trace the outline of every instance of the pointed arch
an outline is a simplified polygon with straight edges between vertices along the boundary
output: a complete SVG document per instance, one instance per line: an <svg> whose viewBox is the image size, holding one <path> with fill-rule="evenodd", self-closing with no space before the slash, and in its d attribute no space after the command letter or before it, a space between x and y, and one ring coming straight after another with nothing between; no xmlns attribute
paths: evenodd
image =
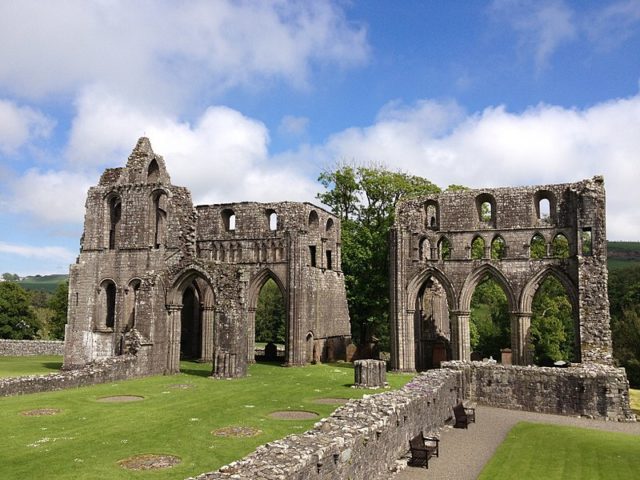
<svg viewBox="0 0 640 480"><path fill-rule="evenodd" d="M527 283L522 290L519 301L519 311L529 313L531 312L533 298L541 285L549 275L553 276L563 285L571 303L574 312L578 312L578 291L577 287L568 275L555 266L546 266L538 271Z"/></svg>
<svg viewBox="0 0 640 480"><path fill-rule="evenodd" d="M147 182L150 183L155 183L159 182L160 170L158 163L156 159L154 159L149 163L147 171Z"/></svg>
<svg viewBox="0 0 640 480"><path fill-rule="evenodd" d="M483 237L478 234L473 239L471 243L470 254L471 259L479 260L485 258L485 251L486 243Z"/></svg>
<svg viewBox="0 0 640 480"><path fill-rule="evenodd" d="M491 245L491 258L494 260L501 260L505 258L507 254L507 245L504 239L500 234L496 234L492 240Z"/></svg>
<svg viewBox="0 0 640 480"><path fill-rule="evenodd" d="M287 291L284 283L274 271L269 268L264 268L257 273L250 282L249 287L249 293L248 297L249 301L249 308L255 308L257 304L258 298L260 291L266 282L271 279L277 284L286 302L287 297L286 295Z"/></svg>
<svg viewBox="0 0 640 480"><path fill-rule="evenodd" d="M547 247L546 238L540 232L536 232L531 238L529 246L529 257L532 259L541 259L546 257L546 253Z"/></svg>
<svg viewBox="0 0 640 480"><path fill-rule="evenodd" d="M430 267L416 274L407 284L407 305L411 310L416 303L420 292L429 278L434 278L442 285L446 293L449 308L453 310L457 304L457 299L455 290L452 284L446 275L439 269L435 267Z"/></svg>
<svg viewBox="0 0 640 480"><path fill-rule="evenodd" d="M460 294L459 311L470 311L471 299L476 288L486 276L489 276L499 284L503 290L507 298L510 311L514 311L517 305L517 300L512 285L503 273L497 268L490 264L483 264L468 275L464 283Z"/></svg>

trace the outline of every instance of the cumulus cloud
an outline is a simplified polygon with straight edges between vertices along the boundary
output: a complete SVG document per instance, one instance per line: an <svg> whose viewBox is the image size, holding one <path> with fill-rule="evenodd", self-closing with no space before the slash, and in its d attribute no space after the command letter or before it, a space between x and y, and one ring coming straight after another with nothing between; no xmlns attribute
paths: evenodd
<svg viewBox="0 0 640 480"><path fill-rule="evenodd" d="M349 23L342 9L327 0L285 2L281 0L236 2L231 0L178 2L168 1L140 1L88 2L81 0L62 2L41 2L26 0L18 2L0 2L0 85L10 92L31 98L60 93L72 94L84 86L98 83L120 92L129 99L146 99L148 103L173 102L240 85L250 85L261 79L280 79L300 87L306 86L312 65L328 63L344 67L364 63L369 55L365 27Z"/></svg>
<svg viewBox="0 0 640 480"><path fill-rule="evenodd" d="M11 101L0 99L0 153L11 154L26 143L36 138L49 136L54 125L53 121L40 112L29 107L19 106Z"/></svg>
<svg viewBox="0 0 640 480"><path fill-rule="evenodd" d="M329 162L333 159L353 159L358 162L382 164L428 178L438 185L461 184L472 187L521 185L570 182L604 173L608 193L609 239L640 239L640 192L636 184L640 174L640 164L637 157L640 145L637 127L640 122L640 95L629 98L613 100L580 110L541 104L519 113L509 112L502 106L488 108L481 112L467 114L457 104L423 101L407 106L395 104L383 108L375 124L362 128L352 128L332 135L324 145L316 147L314 156Z"/></svg>
<svg viewBox="0 0 640 480"><path fill-rule="evenodd" d="M10 199L7 203L9 210L28 214L36 220L51 223L75 223L82 220L84 213L84 201L88 188L93 184L97 183L98 177L67 171L41 171L34 168L27 171L10 184Z"/></svg>
<svg viewBox="0 0 640 480"><path fill-rule="evenodd" d="M533 52L536 68L541 69L547 66L548 61L553 54L562 44L575 38L577 33L573 11L561 0L536 1L520 0L494 0L491 6L491 10L495 17L506 23L517 33L519 40L519 46L525 50Z"/></svg>

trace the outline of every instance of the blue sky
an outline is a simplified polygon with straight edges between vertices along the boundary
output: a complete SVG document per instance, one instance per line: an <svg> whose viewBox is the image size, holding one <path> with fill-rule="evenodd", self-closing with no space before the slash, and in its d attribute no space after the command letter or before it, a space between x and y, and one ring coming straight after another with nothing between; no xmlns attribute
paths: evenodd
<svg viewBox="0 0 640 480"><path fill-rule="evenodd" d="M320 171L341 162L374 163L426 177L443 187L453 183L479 187L571 182L603 173L608 196L608 238L640 241L640 0L582 1L299 1L40 1L0 2L0 271L27 274L65 273L78 252L87 188L96 183L103 168L123 166L138 137L148 135L156 152L164 156L174 184L191 188L195 203L286 200L313 201L320 187L316 180Z"/></svg>

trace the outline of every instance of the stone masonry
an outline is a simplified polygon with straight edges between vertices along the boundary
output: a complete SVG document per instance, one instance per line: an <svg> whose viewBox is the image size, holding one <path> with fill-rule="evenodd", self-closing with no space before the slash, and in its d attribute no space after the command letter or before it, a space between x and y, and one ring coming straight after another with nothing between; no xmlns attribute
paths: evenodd
<svg viewBox="0 0 640 480"><path fill-rule="evenodd" d="M434 367L444 360L471 360L469 322L471 299L476 286L488 276L497 281L505 291L511 316L511 346L514 364L525 365L532 363L532 347L530 341L531 304L537 289L548 276L554 276L562 283L572 304L574 317L576 362L612 364L612 350L607 289L605 206L604 182L601 176L576 183L449 192L401 201L396 208L396 219L390 238L392 364L395 369L409 371ZM542 245L543 254L532 259L532 245L535 241ZM561 245L568 246L568 256L559 255Z"/></svg>
<svg viewBox="0 0 640 480"><path fill-rule="evenodd" d="M64 343L65 342L56 340L20 340L0 339L0 356L24 356L47 355L63 355Z"/></svg>
<svg viewBox="0 0 640 480"><path fill-rule="evenodd" d="M213 375L225 377L243 376L254 357L255 312L260 288L271 278L280 288L287 311L285 357L286 365L302 365L310 362L343 359L350 339L350 329L341 259L340 219L313 204L292 202L262 203L249 202L194 206L187 188L172 185L162 157L154 153L148 139L140 138L125 167L105 170L97 186L89 189L80 255L70 270L69 310L65 336L64 368L77 368L92 362L127 353L137 355L139 368L149 374L179 372L179 358L192 358L213 362Z"/></svg>

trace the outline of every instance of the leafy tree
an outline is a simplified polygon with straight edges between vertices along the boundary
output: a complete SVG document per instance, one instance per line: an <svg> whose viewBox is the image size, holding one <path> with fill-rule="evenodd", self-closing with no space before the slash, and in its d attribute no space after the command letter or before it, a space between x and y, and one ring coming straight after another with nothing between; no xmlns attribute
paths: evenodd
<svg viewBox="0 0 640 480"><path fill-rule="evenodd" d="M48 308L52 311L52 316L49 322L49 335L55 339L64 339L64 329L67 318L68 300L69 284L68 281L58 285L56 290L48 303Z"/></svg>
<svg viewBox="0 0 640 480"><path fill-rule="evenodd" d="M640 387L640 265L628 268L613 270L609 276L609 293L613 347L613 355L617 364L625 368L630 384L635 387Z"/></svg>
<svg viewBox="0 0 640 480"><path fill-rule="evenodd" d="M278 286L272 279L268 279L262 288L259 294L255 317L255 329L256 341L261 342L271 342L285 344L285 331L286 315L284 299Z"/></svg>
<svg viewBox="0 0 640 480"><path fill-rule="evenodd" d="M39 327L36 317L30 305L30 294L15 282L0 282L0 338L9 339L31 339L35 338Z"/></svg>
<svg viewBox="0 0 640 480"><path fill-rule="evenodd" d="M491 276L485 276L477 286L471 300L470 328L472 339L472 349L478 352L484 357L492 356L495 360L500 358L501 349L509 347L510 343L510 318L507 298L501 286Z"/></svg>
<svg viewBox="0 0 640 480"><path fill-rule="evenodd" d="M342 267L345 277L353 337L358 342L365 343L375 336L379 337L381 349L389 349L389 305L388 234L394 220L395 206L400 198L440 192L438 187L426 179L399 172L392 172L378 166L364 166L342 165L320 175L319 180L326 190L316 196L342 219Z"/></svg>
<svg viewBox="0 0 640 480"><path fill-rule="evenodd" d="M4 281L16 282L20 280L20 278L17 274L13 274L6 272L2 274L2 277Z"/></svg>
<svg viewBox="0 0 640 480"><path fill-rule="evenodd" d="M572 307L564 287L557 278L549 275L541 285L533 298L532 311L531 335L534 348L534 362L541 365L548 364L558 360L575 360L574 347L574 329L572 313Z"/></svg>

